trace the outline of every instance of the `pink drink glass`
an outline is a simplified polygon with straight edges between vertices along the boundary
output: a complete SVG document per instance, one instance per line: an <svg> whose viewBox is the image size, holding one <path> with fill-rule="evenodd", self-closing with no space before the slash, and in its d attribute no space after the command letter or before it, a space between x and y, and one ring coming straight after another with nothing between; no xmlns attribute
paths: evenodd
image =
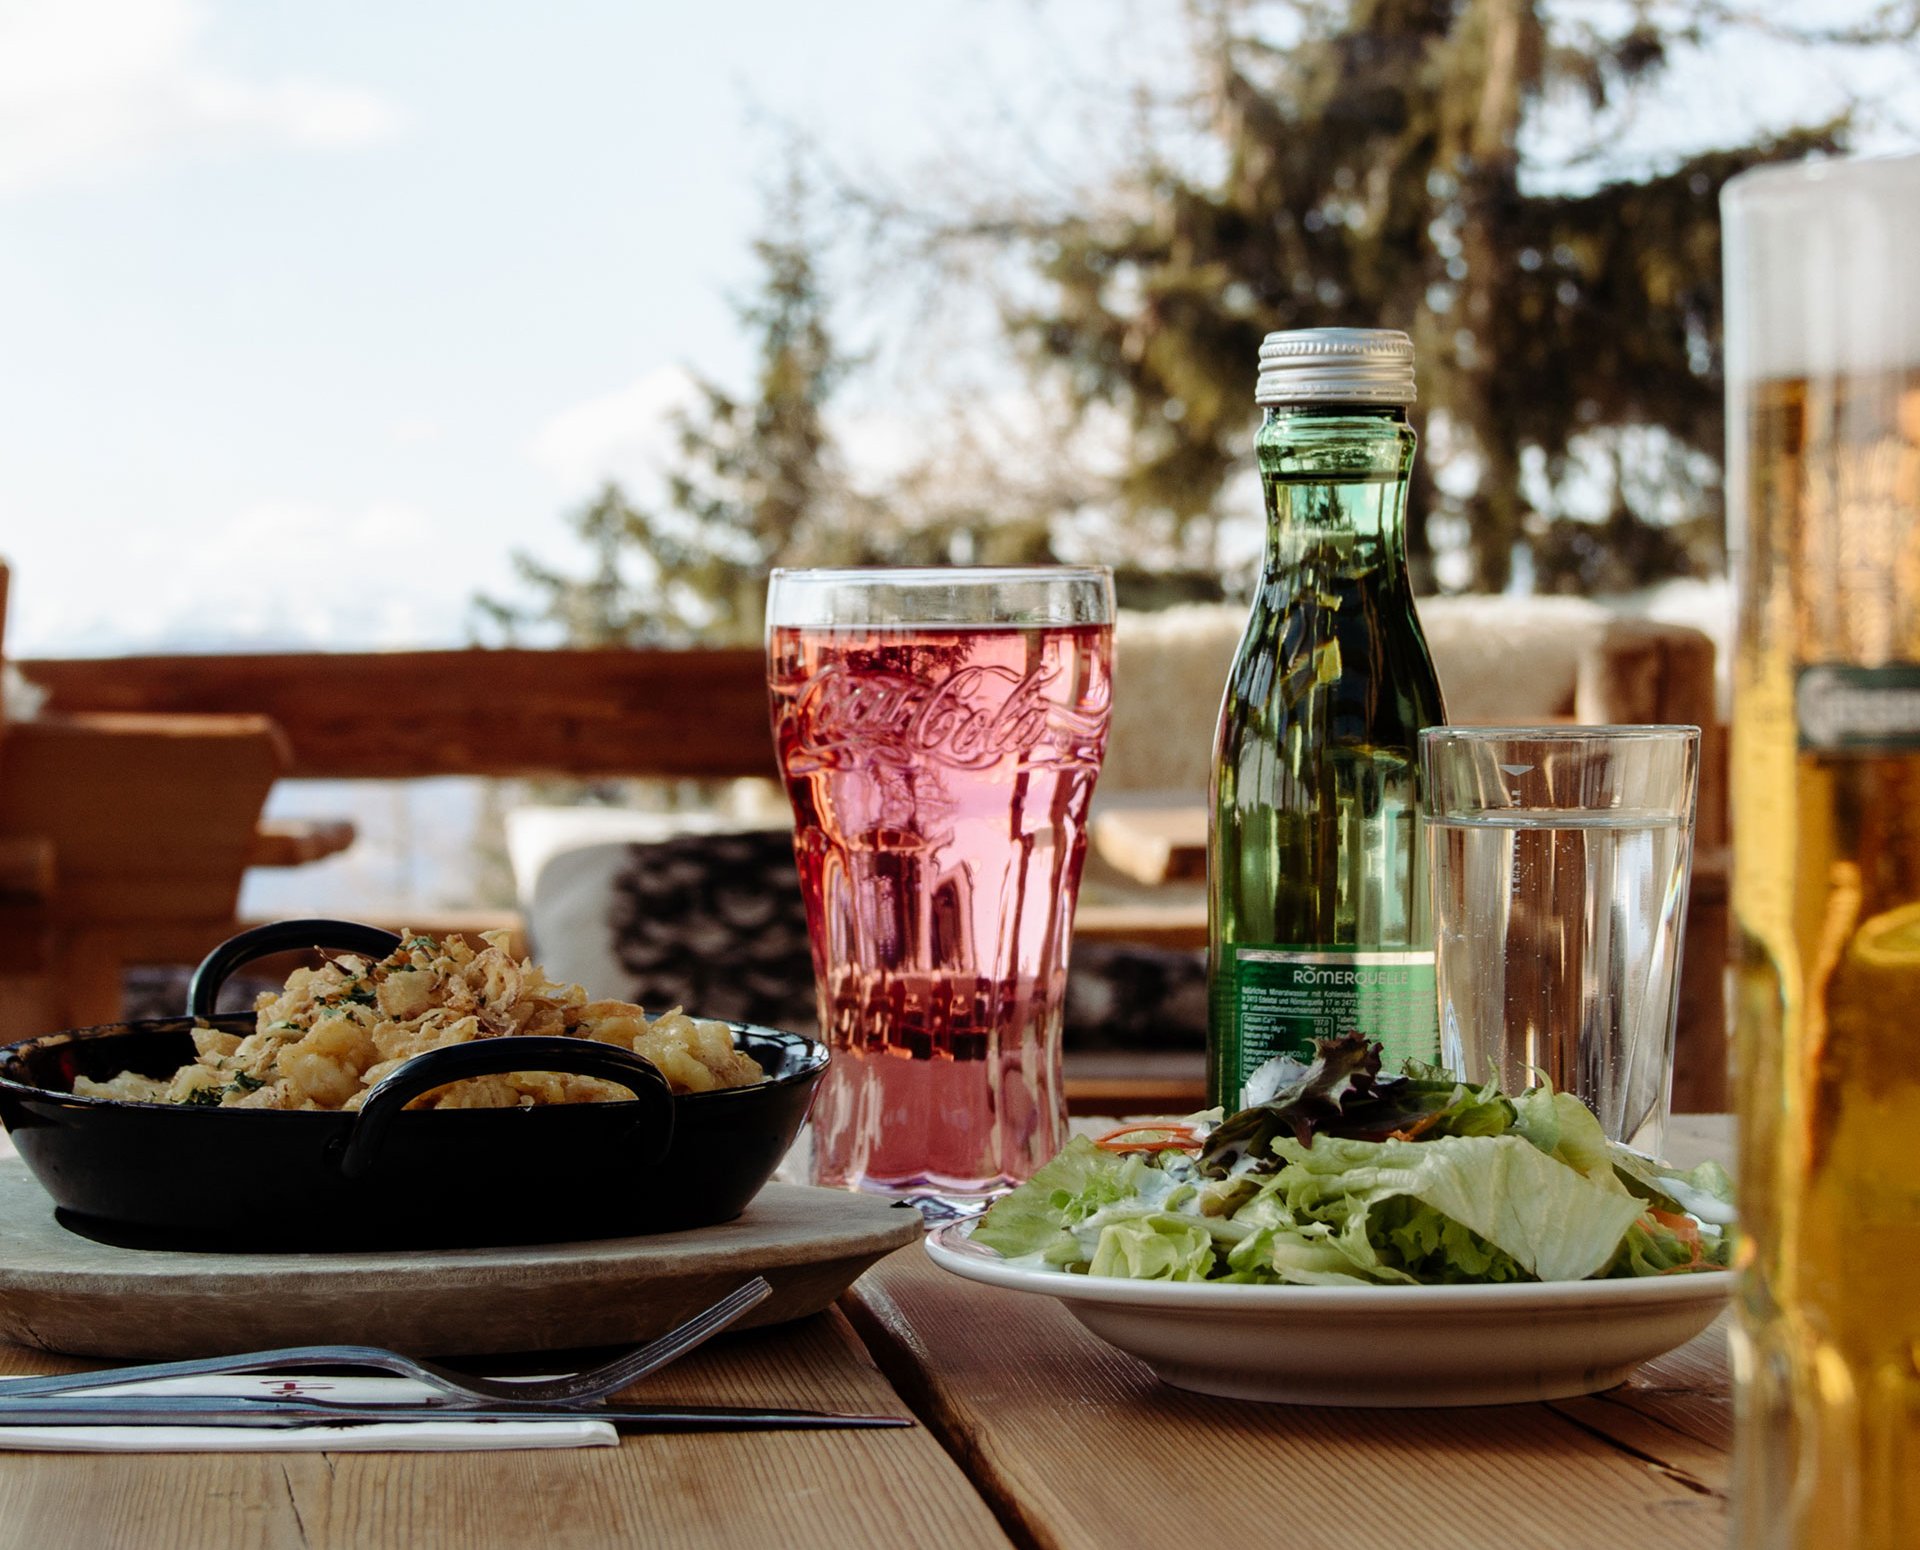
<svg viewBox="0 0 1920 1550"><path fill-rule="evenodd" d="M776 748L796 818L795 847L815 961L821 1026L833 1057L812 1109L813 1178L820 1184L888 1193L989 1194L1025 1179L1066 1140L1060 1034L1073 910L1085 851L1087 811L1106 739L1110 711L1111 573L1103 566L991 569L775 570L768 598L769 677Z"/></svg>

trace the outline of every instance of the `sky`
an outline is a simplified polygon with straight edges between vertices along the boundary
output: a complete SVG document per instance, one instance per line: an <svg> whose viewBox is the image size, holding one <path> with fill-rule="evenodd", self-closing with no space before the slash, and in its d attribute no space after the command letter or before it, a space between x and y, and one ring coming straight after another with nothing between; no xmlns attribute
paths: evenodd
<svg viewBox="0 0 1920 1550"><path fill-rule="evenodd" d="M1132 7L1099 0L677 4L616 0L560 5L339 0L325 7L162 0L0 0L0 550L15 570L8 653L46 655L299 642L345 647L461 641L475 590L507 591L512 548L566 558L563 517L609 474L647 469L666 445L662 413L687 396L688 370L739 382L749 366L731 304L752 282L750 244L790 126L852 165L937 165L1037 98L1062 57L1084 62L1126 22Z"/></svg>
<svg viewBox="0 0 1920 1550"><path fill-rule="evenodd" d="M1071 176L1102 151L1081 109L1117 111L1127 79L1171 58L1181 7L1172 0L741 0L706 7L661 0L580 0L540 7L497 0L336 0L325 6L215 0L0 0L0 552L15 569L6 650L16 656L301 645L341 648L462 642L476 590L509 595L516 546L564 568L574 552L563 521L609 474L644 483L667 450L666 412L689 397L689 370L741 386L750 362L731 304L753 281L750 248L790 128L843 166L891 177L1020 175L1053 159ZM1804 61L1733 69L1722 60L1648 116L1641 141L1658 146L1806 88ZM855 456L881 462L915 431L909 416L855 396L843 427ZM839 308L857 347L871 342L889 304L855 287ZM918 343L897 316L889 348L909 358Z"/></svg>

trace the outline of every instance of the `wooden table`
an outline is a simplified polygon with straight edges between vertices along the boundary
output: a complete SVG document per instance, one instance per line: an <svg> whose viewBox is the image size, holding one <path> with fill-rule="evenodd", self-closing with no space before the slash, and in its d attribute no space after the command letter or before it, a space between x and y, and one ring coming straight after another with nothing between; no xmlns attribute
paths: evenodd
<svg viewBox="0 0 1920 1550"><path fill-rule="evenodd" d="M1428 1412L1289 1408L1216 1400L1173 1390L1084 1331L1059 1305L950 1278L912 1246L882 1262L833 1311L802 1323L719 1341L646 1382L635 1398L912 1411L923 1425L893 1432L625 1438L619 1448L483 1454L0 1455L0 1550L50 1547L435 1547L795 1546L837 1550L1025 1546L1094 1550L1246 1543L1290 1550L1538 1545L1567 1550L1723 1545L1730 1414L1723 1334L1718 1327L1606 1395L1544 1405ZM1675 1158L1725 1150L1725 1122L1693 1118L1677 1125ZM53 1371L61 1360L10 1348L0 1355L6 1372Z"/></svg>
<svg viewBox="0 0 1920 1550"><path fill-rule="evenodd" d="M1092 1337L1058 1306L957 1281L908 1250L891 1257L858 1284L850 1306L856 1327L896 1386L943 1442L1017 1543L1077 1550L1245 1543L1296 1550L1362 1550L1378 1544L1480 1550L1511 1546L1606 1550L1645 1545L1724 1546L1726 1454L1731 1432L1724 1336L1717 1328L1605 1396L1537 1405L1446 1411L1305 1409L1212 1399L1162 1386L1144 1367Z"/></svg>

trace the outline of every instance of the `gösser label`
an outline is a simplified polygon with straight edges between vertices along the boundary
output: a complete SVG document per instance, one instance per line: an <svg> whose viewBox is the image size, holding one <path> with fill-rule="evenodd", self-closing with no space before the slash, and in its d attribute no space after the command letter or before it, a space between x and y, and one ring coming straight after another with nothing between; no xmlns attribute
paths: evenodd
<svg viewBox="0 0 1920 1550"><path fill-rule="evenodd" d="M1877 667L1818 665L1801 668L1795 682L1795 710L1798 745L1801 751L1827 753L1893 753L1920 752L1920 664L1901 663Z"/></svg>

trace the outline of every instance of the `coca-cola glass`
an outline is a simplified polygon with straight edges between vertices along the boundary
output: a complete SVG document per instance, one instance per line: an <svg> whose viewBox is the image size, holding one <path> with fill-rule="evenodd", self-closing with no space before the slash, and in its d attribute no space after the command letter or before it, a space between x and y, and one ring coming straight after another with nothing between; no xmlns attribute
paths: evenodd
<svg viewBox="0 0 1920 1550"><path fill-rule="evenodd" d="M1088 809L1109 727L1112 580L1106 567L774 570L768 600L768 654L774 740L795 815L795 848L815 959L820 1025L833 1057L811 1113L812 1173L819 1184L894 1194L987 1195L1025 1179L1066 1140L1060 1040L1071 923L1086 844Z"/></svg>

